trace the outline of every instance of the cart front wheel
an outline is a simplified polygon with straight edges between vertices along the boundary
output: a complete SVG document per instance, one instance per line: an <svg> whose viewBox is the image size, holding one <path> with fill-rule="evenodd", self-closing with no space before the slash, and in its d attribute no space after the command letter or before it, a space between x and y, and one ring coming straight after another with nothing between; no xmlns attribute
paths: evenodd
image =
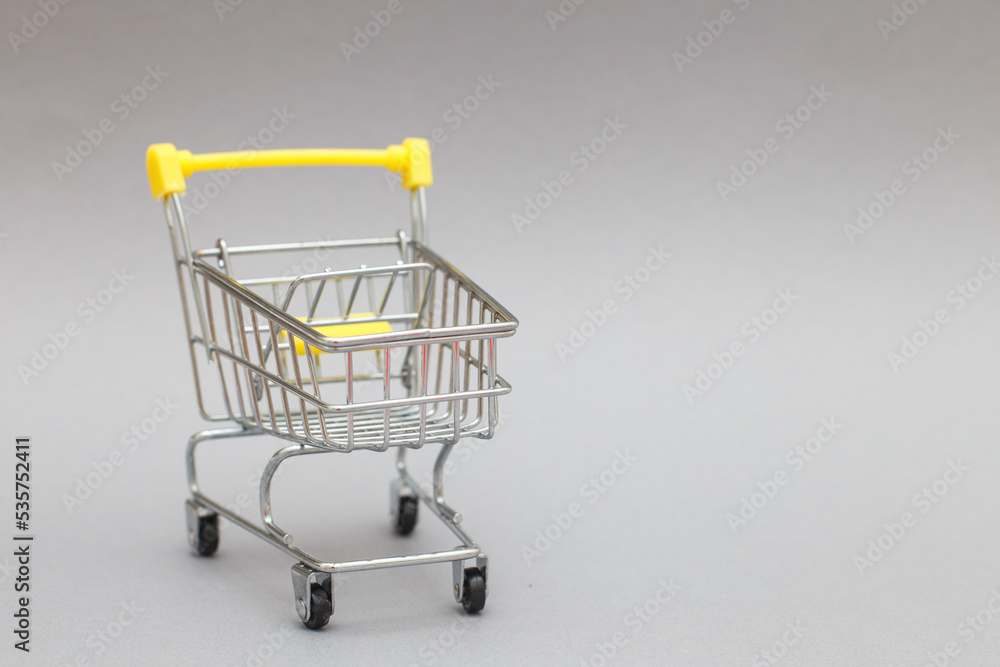
<svg viewBox="0 0 1000 667"><path fill-rule="evenodd" d="M193 551L202 556L211 556L219 547L219 528L218 515L191 501L187 501L187 514L188 542Z"/></svg>
<svg viewBox="0 0 1000 667"><path fill-rule="evenodd" d="M333 609L331 600L327 593L321 585L317 584L313 584L311 590L310 602L308 616L302 621L305 626L310 629L317 630L322 628L327 625L331 617Z"/></svg>
<svg viewBox="0 0 1000 667"><path fill-rule="evenodd" d="M316 570L303 563L298 563L291 568L292 580L297 614L304 625L310 629L317 630L325 626L329 621L334 609L332 578L330 573Z"/></svg>
<svg viewBox="0 0 1000 667"><path fill-rule="evenodd" d="M407 535L411 534L417 523L419 503L415 496L403 495L398 498L397 510L394 517L394 528L396 533L400 535Z"/></svg>
<svg viewBox="0 0 1000 667"><path fill-rule="evenodd" d="M486 599L486 581L483 572L478 568L465 568L464 573L462 587L461 603L465 611L469 613L475 613L480 611L484 608Z"/></svg>

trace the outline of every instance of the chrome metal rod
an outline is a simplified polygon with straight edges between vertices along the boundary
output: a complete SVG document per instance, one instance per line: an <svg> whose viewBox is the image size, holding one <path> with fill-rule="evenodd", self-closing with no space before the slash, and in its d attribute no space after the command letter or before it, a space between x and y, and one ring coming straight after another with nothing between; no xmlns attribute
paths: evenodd
<svg viewBox="0 0 1000 667"><path fill-rule="evenodd" d="M359 571L424 564L458 561L474 558L480 553L478 546L458 525L446 520L430 500L404 472L407 484L412 486L431 511L443 521L462 542L464 548L426 553L339 562L322 561L292 544L291 540L283 539L283 531L274 534L230 510L201 491L197 480L195 456L198 445L209 440L258 435L263 431L238 428L228 428L202 431L190 437L187 453L187 464L190 490L195 501L221 515L235 524L256 535L302 562L317 570L330 573ZM269 487L275 471L282 461L290 456L319 453L325 450L306 446L285 447L274 455L265 470L266 480L262 475L261 488Z"/></svg>

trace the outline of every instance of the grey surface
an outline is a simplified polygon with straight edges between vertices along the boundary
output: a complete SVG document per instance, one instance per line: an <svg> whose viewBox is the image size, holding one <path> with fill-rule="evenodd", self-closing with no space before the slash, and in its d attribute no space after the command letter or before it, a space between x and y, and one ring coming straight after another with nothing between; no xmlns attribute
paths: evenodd
<svg viewBox="0 0 1000 667"><path fill-rule="evenodd" d="M609 662L625 664L765 665L764 649L795 640L775 665L922 665L954 641L954 665L994 664L1000 647L998 609L997 387L1000 281L991 281L961 311L947 296L997 250L998 8L987 1L928 2L885 40L877 24L893 15L892 2L700 3L586 2L553 30L544 14L558 3L411 3L349 64L339 46L387 3L243 2L221 19L211 3L101 3L81 0L64 7L15 54L7 38L1 48L0 274L4 287L2 471L14 468L9 444L16 434L34 437L32 652L27 659L11 648L12 581L3 573L0 663L37 664L262 664L600 664L601 645L625 638ZM501 372L514 384L498 436L461 460L450 495L491 559L491 597L483 615L467 619L451 601L448 565L345 576L331 625L320 634L302 630L291 607L290 559L246 533L227 528L217 558L199 561L183 543L183 442L199 428L162 211L149 196L142 162L146 145L164 140L195 151L229 150L267 124L275 107L296 116L271 147L378 147L443 128L448 140L435 149L436 182L429 194L433 245L520 317L518 335L500 345ZM395 230L405 219L405 199L372 170L266 170L239 174L193 223L201 243L306 240ZM278 482L275 501L297 534L331 557L370 556L402 549L384 521L391 458L359 453L295 465ZM223 446L205 458L206 486L230 501L255 490L248 482L275 444L263 441ZM771 136L781 148L725 203L715 184ZM869 231L850 244L843 228L897 178L907 190ZM510 218L565 168L575 180L533 224L517 232ZM70 321L82 330L39 376L22 383L17 369ZM735 340L746 350L708 392L689 403L681 390ZM941 308L951 319L912 361L894 370L887 356ZM60 183L51 164L106 117L115 129ZM735 18L697 60L678 72L673 55L727 7ZM788 483L735 535L726 518L779 470ZM562 361L555 347L609 298L617 309L577 353ZM907 511L916 519L889 552L861 575L854 559ZM940 127L961 137L916 183L903 173L903 163L932 144ZM68 512L63 497L117 449L124 461L81 505ZM812 86L825 86L834 95L787 141L775 124L806 101ZM825 417L844 427L800 472L784 456L814 434ZM776 290L791 290L796 304L754 343L740 330L774 301ZM570 160L578 147L599 135L608 117L628 126L585 172ZM134 452L123 445L121 434L151 416L158 399L171 399L178 409ZM135 277L101 314L86 323L77 305L106 286L117 268ZM615 283L644 263L651 245L673 255L628 301ZM125 119L111 107L116 97L141 84L147 65L169 73ZM576 501L584 513L530 564L523 551ZM490 75L501 85L457 128L444 115ZM582 486L609 467L620 451L639 460L594 502ZM926 514L915 495L941 478L951 461L969 469ZM641 624L631 611L655 595L662 579L681 590ZM10 0L0 10L5 35L39 8L31 0ZM412 548L451 546L448 536L424 517ZM124 603L143 609L109 646L96 637L119 619ZM11 483L0 485L1 538L10 540ZM980 612L981 632L964 623Z"/></svg>

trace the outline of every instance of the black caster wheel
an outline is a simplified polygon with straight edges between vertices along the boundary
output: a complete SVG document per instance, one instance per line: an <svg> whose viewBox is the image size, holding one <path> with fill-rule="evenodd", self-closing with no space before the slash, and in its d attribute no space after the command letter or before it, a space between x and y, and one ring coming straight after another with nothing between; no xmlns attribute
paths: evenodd
<svg viewBox="0 0 1000 667"><path fill-rule="evenodd" d="M462 586L461 603L465 611L469 613L476 613L480 611L485 607L486 597L486 580L482 571L479 568L473 567L464 569Z"/></svg>
<svg viewBox="0 0 1000 667"><path fill-rule="evenodd" d="M419 501L415 496L405 495L398 496L396 511L393 517L394 529L397 534L402 535L410 535L416 526L418 515Z"/></svg>
<svg viewBox="0 0 1000 667"><path fill-rule="evenodd" d="M219 545L219 528L218 515L194 504L192 501L188 501L187 508L188 542L193 551L202 556L209 556L215 553Z"/></svg>
<svg viewBox="0 0 1000 667"><path fill-rule="evenodd" d="M310 603L308 616L302 621L305 626L310 629L317 630L322 628L327 625L331 617L333 609L332 602L329 596L322 586L314 583L311 587Z"/></svg>
<svg viewBox="0 0 1000 667"><path fill-rule="evenodd" d="M292 580L297 614L304 625L309 629L318 630L327 625L334 611L334 604L332 578L331 574L315 570L302 563L298 563L292 567Z"/></svg>

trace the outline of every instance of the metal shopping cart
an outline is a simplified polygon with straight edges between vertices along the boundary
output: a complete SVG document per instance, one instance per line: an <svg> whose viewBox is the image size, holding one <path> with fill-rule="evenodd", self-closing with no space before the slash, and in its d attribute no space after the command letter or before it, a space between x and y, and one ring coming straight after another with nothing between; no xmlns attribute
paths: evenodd
<svg viewBox="0 0 1000 667"><path fill-rule="evenodd" d="M518 320L482 289L428 247L425 188L432 180L429 144L423 139L408 139L385 150L274 150L194 155L168 144L152 144L146 156L152 195L163 202L172 242L200 413L206 420L236 423L193 434L187 447L187 471L191 494L186 507L189 544L199 554L208 556L218 549L220 515L294 557L292 579L297 611L305 626L318 630L328 622L334 607L332 576L340 573L422 564L452 562L454 598L470 613L482 610L487 596L488 559L461 526L461 516L445 502L443 483L446 459L462 437L492 438L498 422L498 397L511 387L497 372L497 341L514 334ZM199 171L294 165L378 165L401 174L403 186L410 191L411 234L361 239L236 246L219 239L214 247L193 251L181 201L186 178ZM272 480L281 463L294 456L360 450L396 451L396 475L391 488L391 519L396 532L405 536L415 528L420 502L455 534L461 544L449 550L339 562L321 560L305 551L274 520L270 501ZM250 521L201 492L194 457L204 441L270 434L287 442L267 461L259 485L261 524ZM257 269L253 276L238 276L235 265L260 266L260 260L277 260L278 266L308 266L291 262L303 256L339 259L337 267L279 275L274 269ZM406 451L439 443L430 490L422 488L406 467ZM206 408L206 384L217 372L224 411Z"/></svg>

